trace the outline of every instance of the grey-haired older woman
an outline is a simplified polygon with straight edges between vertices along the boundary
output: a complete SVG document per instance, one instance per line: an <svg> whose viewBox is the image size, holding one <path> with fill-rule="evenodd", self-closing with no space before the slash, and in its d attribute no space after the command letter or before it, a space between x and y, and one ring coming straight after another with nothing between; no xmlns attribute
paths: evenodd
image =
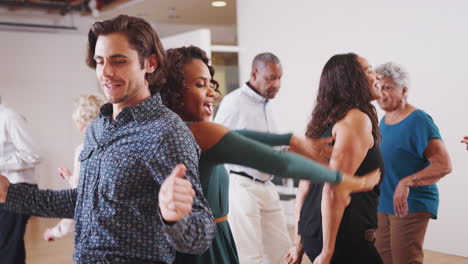
<svg viewBox="0 0 468 264"><path fill-rule="evenodd" d="M451 162L439 131L432 119L427 113L409 104L407 99L409 83L408 73L399 65L390 62L377 67L376 72L382 76L382 98L378 100L379 106L385 111L385 115L380 122L379 126L382 139L381 146L385 167L379 200L378 217L378 227L376 241L376 246L385 264L398 263L423 263L423 253L422 246L429 219L436 219L437 215L439 199L436 183L444 176L451 172Z"/></svg>

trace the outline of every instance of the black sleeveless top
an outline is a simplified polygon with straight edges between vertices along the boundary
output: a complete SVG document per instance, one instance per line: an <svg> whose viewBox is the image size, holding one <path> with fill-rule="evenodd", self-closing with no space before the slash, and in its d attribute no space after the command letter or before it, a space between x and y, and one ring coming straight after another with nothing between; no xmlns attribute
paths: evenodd
<svg viewBox="0 0 468 264"><path fill-rule="evenodd" d="M351 202L345 210L343 216L339 229L337 237L337 244L343 241L363 240L365 231L369 229L377 229L377 215L378 199L380 192L378 184L372 191L360 193L355 193L351 195ZM321 202L322 194L323 184L311 184L307 195L301 210L298 226L298 231L299 235L323 241L322 234ZM363 161L357 170L356 175L361 176L380 167L382 173L380 181L382 181L383 175L383 166L384 164L378 143L376 141L373 147L369 149ZM322 137L328 137L332 136L332 131L333 125L322 134Z"/></svg>

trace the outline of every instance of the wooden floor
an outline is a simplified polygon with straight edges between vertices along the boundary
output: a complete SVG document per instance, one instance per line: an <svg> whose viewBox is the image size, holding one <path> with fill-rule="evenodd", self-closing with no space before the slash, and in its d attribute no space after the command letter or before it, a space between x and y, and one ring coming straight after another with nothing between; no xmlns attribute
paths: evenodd
<svg viewBox="0 0 468 264"><path fill-rule="evenodd" d="M37 218L32 217L28 224L25 238L27 257L27 264L72 264L73 242L73 235L72 233L63 239L53 242L47 242L42 239L42 232L48 227L55 225L59 221L55 219ZM468 264L468 258L460 257L426 250L424 264ZM310 263L310 260L306 259L302 263Z"/></svg>
<svg viewBox="0 0 468 264"><path fill-rule="evenodd" d="M73 232L70 232L65 238L52 242L43 241L42 234L46 228L54 226L60 220L56 219L40 218L32 217L28 223L28 224L25 236L26 256L26 264L72 264L73 262L72 256L74 247L73 244Z"/></svg>
<svg viewBox="0 0 468 264"><path fill-rule="evenodd" d="M468 258L461 257L457 256L449 255L433 251L425 250L424 253L424 264L468 264ZM302 264L311 264L311 262L306 256L304 260L303 258Z"/></svg>

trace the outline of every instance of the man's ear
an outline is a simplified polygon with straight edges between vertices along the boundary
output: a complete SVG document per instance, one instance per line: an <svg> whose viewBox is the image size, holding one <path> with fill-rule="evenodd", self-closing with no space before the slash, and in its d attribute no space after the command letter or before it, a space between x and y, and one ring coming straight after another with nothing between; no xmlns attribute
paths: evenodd
<svg viewBox="0 0 468 264"><path fill-rule="evenodd" d="M146 58L145 61L145 69L147 73L153 73L157 68L158 64L158 60L156 56L157 55L153 53L153 54Z"/></svg>
<svg viewBox="0 0 468 264"><path fill-rule="evenodd" d="M251 72L251 80L254 81L257 79L258 70L257 68L253 68Z"/></svg>

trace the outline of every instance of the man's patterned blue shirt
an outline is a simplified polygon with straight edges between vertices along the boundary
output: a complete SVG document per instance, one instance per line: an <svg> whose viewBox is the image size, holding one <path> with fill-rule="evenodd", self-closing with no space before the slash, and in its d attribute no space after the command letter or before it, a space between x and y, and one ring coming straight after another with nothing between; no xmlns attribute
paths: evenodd
<svg viewBox="0 0 468 264"><path fill-rule="evenodd" d="M156 262L173 263L176 250L193 254L203 253L210 245L215 232L213 218L201 188L198 172L198 163L200 151L190 131L178 116L162 105L161 97L157 93L136 106L123 108L115 120L111 122L112 112L112 104L107 104L101 107L100 117L93 121L87 129L83 150L80 156L81 166L80 181L77 190L51 191L40 191L31 186L11 184L7 199L7 205L14 210L41 216L62 217L73 217L73 207L75 221L75 248L74 259L76 263L141 263ZM158 205L158 192L164 180L178 163L183 163L187 168L186 176L191 182L196 193L192 213L176 223L169 225L162 220Z"/></svg>

